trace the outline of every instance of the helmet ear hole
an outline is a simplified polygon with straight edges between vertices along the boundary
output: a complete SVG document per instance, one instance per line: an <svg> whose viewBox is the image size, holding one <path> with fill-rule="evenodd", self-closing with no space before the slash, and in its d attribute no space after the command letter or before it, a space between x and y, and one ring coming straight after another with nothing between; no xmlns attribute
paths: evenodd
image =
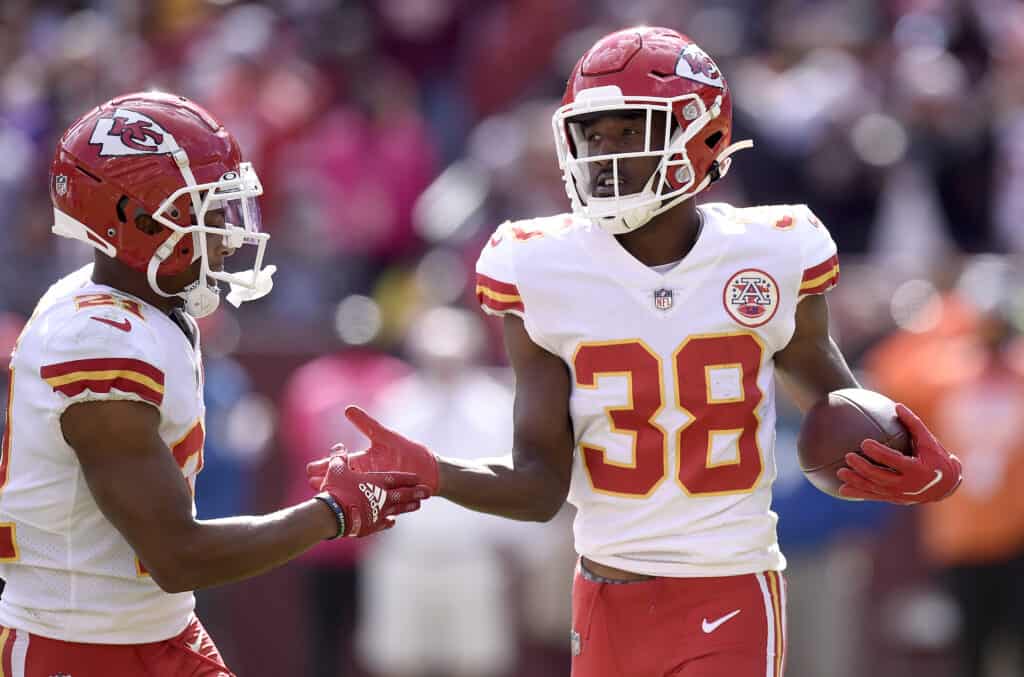
<svg viewBox="0 0 1024 677"><path fill-rule="evenodd" d="M714 132L705 138L705 143L709 149L713 149L717 145L724 135L722 131L719 130Z"/></svg>
<svg viewBox="0 0 1024 677"><path fill-rule="evenodd" d="M145 213L140 211L136 215L134 219L135 224L138 229L148 235L155 235L161 232L163 228L160 224L153 219L151 215Z"/></svg>

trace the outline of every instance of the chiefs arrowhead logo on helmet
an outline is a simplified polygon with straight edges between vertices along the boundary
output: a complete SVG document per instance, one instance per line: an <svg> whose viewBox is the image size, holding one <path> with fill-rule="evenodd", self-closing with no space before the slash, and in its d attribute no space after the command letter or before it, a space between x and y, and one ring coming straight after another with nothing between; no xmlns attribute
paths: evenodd
<svg viewBox="0 0 1024 677"><path fill-rule="evenodd" d="M724 89L725 83L720 70L708 54L696 44L690 43L681 53L677 62L675 71L678 76L686 78L711 86Z"/></svg>
<svg viewBox="0 0 1024 677"><path fill-rule="evenodd" d="M120 156L150 154L164 154L176 151L179 147L173 136L153 120L145 115L128 109L117 108L111 117L98 119L89 143L101 146L100 156Z"/></svg>

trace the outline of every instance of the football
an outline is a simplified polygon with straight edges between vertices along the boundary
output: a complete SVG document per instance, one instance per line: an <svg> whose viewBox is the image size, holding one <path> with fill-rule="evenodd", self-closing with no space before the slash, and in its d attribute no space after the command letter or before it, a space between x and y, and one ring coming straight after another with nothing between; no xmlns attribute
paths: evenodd
<svg viewBox="0 0 1024 677"><path fill-rule="evenodd" d="M798 439L798 454L800 466L805 476L817 489L836 497L841 483L836 476L837 470L845 466L845 453L860 452L860 443L865 439L871 438L908 455L912 454L909 433L897 417L894 402L883 395L869 390L850 388L834 391L811 407L805 415Z"/></svg>

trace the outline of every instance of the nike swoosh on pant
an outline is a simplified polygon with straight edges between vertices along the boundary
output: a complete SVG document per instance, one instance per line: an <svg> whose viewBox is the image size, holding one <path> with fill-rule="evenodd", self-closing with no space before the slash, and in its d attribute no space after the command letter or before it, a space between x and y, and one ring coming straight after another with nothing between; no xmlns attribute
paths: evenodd
<svg viewBox="0 0 1024 677"><path fill-rule="evenodd" d="M704 633L709 634L717 630L720 626L740 613L742 609L737 609L713 621L709 621L706 617L702 621L702 629Z"/></svg>

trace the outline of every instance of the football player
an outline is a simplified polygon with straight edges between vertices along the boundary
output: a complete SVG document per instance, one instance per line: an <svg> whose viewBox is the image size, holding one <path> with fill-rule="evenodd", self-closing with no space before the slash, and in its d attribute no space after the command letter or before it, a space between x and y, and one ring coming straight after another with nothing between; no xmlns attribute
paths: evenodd
<svg viewBox="0 0 1024 677"><path fill-rule="evenodd" d="M840 279L835 245L825 227L804 204L741 208L722 203L696 204L695 196L728 173L733 153L752 144L731 142L731 93L716 63L688 37L666 28L641 27L607 35L584 54L569 79L563 104L553 115L554 136L573 214L501 225L479 256L476 291L484 311L504 318L504 337L516 380L514 451L504 458L475 462L447 460L383 427L354 407L346 415L371 439L368 453L349 459L357 468L417 472L436 493L467 507L518 519L548 520L567 498L576 506L575 539L580 558L573 591L573 676L779 677L786 647L784 560L777 542L770 487L776 475L774 455L774 370L780 370L804 409L837 389L858 386L829 332L826 294ZM888 470L855 457L842 472L844 497L909 503L940 500L960 482L960 465L907 409L898 409L918 452L912 459L871 441L862 450ZM329 464L320 461L307 469L315 486Z"/></svg>
<svg viewBox="0 0 1024 677"><path fill-rule="evenodd" d="M0 604L0 675L99 677L113 675L231 675L195 614L193 590L250 577L287 562L320 541L343 535L360 536L390 527L394 515L416 509L427 493L412 474L360 473L336 462L320 496L271 514L204 521L195 518L194 490L203 462L204 421L203 372L197 318L211 313L219 303L218 281L232 286L228 299L238 304L269 293L273 266L262 266L268 235L261 232L257 199L263 190L251 164L242 161L236 139L203 108L182 97L152 92L118 97L84 114L61 137L52 167L51 184L56 234L84 241L96 249L94 262L55 283L39 302L12 352L10 391L0 464L0 575L7 582ZM224 261L241 246L255 251L251 268L228 273Z"/></svg>

